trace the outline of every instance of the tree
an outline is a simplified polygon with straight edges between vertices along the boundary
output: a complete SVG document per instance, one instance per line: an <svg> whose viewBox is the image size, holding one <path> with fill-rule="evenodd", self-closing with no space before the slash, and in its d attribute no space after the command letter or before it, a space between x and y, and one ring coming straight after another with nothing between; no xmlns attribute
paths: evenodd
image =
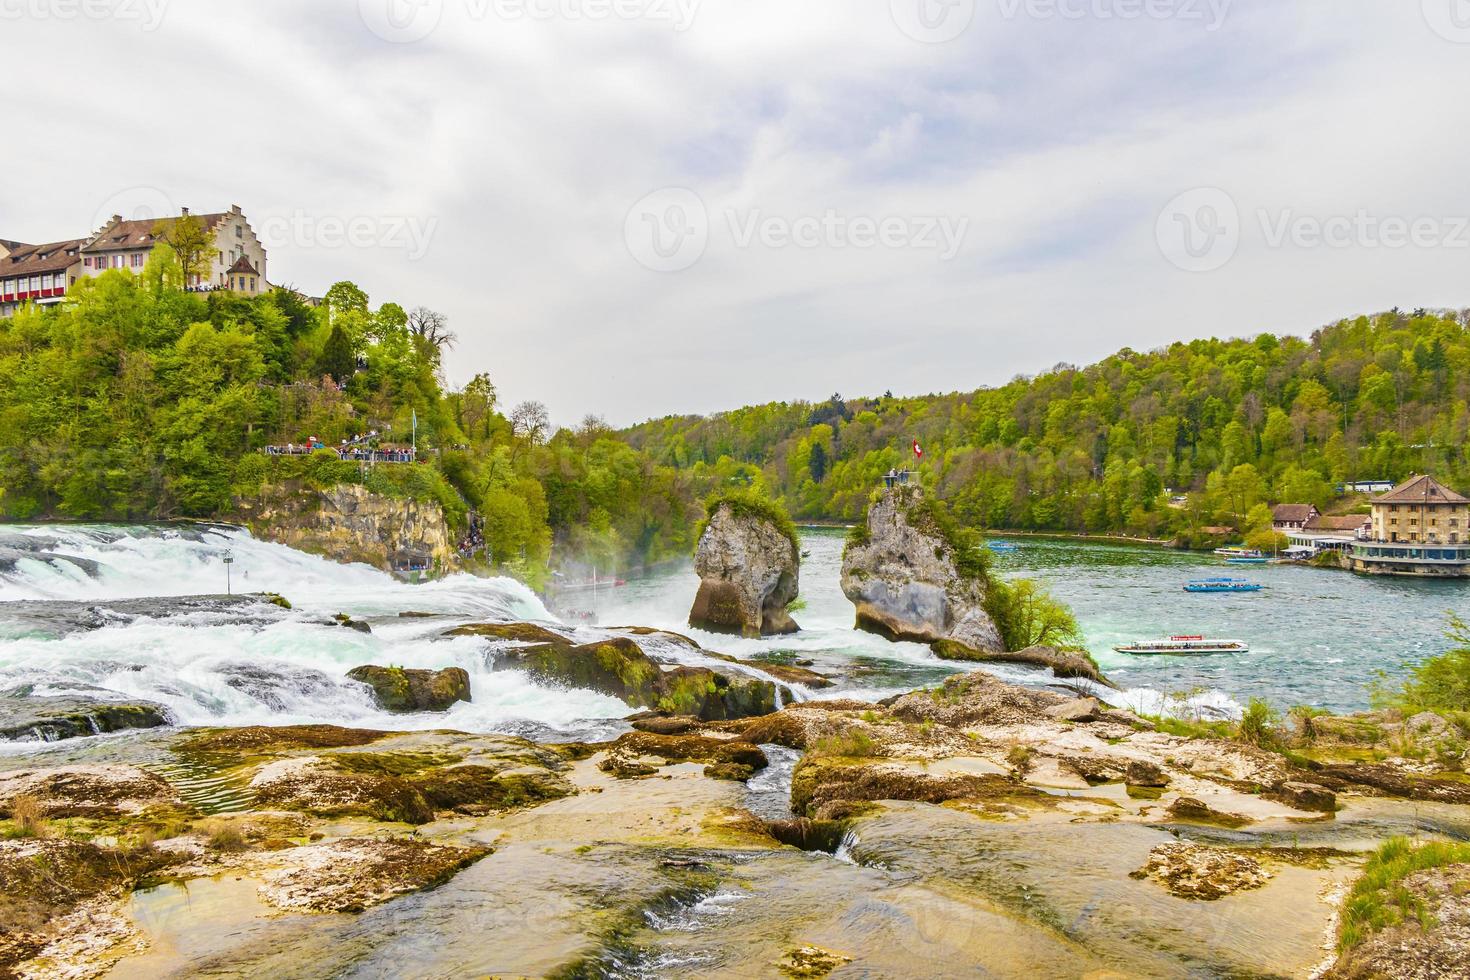
<svg viewBox="0 0 1470 980"><path fill-rule="evenodd" d="M326 342L316 362L316 372L320 375L330 376L340 387L352 379L356 369L356 359L352 344L341 324L333 326Z"/></svg>
<svg viewBox="0 0 1470 980"><path fill-rule="evenodd" d="M367 314L369 305L369 298L365 291L350 281L341 281L330 287L324 298L324 303L328 309L329 316L334 324L339 315L351 312Z"/></svg>
<svg viewBox="0 0 1470 980"><path fill-rule="evenodd" d="M437 352L441 353L444 349L454 347L457 342L457 336L448 329L447 317L426 307L420 306L413 309L408 315L407 324L411 333L426 342Z"/></svg>
<svg viewBox="0 0 1470 980"><path fill-rule="evenodd" d="M538 401L524 401L514 408L510 417L513 431L516 436L525 440L533 446L538 444L543 440L550 425L549 413L545 405Z"/></svg>
<svg viewBox="0 0 1470 980"><path fill-rule="evenodd" d="M199 218L185 213L179 217L158 222L152 231L156 239L171 248L180 265L187 284L197 285L209 280L211 265L219 254L214 238Z"/></svg>

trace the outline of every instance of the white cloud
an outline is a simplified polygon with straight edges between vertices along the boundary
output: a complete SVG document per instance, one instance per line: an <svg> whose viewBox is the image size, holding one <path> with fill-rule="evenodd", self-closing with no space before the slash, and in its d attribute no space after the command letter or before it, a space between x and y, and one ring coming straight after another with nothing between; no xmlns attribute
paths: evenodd
<svg viewBox="0 0 1470 980"><path fill-rule="evenodd" d="M897 28L888 0L701 0L686 31L658 18L480 17L481 0L444 0L440 26L419 43L388 44L364 26L356 1L171 4L155 32L123 19L65 21L33 14L0 23L0 59L28 93L8 106L12 142L0 202L0 236L38 241L83 233L101 203L130 188L155 188L201 211L239 203L257 223L301 212L323 219L413 219L434 232L422 259L390 246L326 248L284 242L271 253L271 278L315 291L352 277L377 299L441 308L464 340L450 367L454 381L488 369L509 399L542 398L562 422L596 411L617 422L779 398L960 389L1181 337L1314 327L1338 316L1400 305L1466 305L1463 251L1268 248L1256 212L1448 217L1470 210L1462 195L1470 48L1434 34L1415 3L1237 0L1216 32L1185 20L1005 19L999 0L980 0L971 28L950 44L918 44ZM727 216L968 219L965 248L949 263L917 248L736 248ZM1176 193L1203 185L1227 190L1245 216L1239 252L1224 269L1200 276L1173 267L1153 239L1158 212ZM684 273L656 274L637 264L622 239L627 210L652 190L691 187L710 210L711 240L703 258Z"/></svg>

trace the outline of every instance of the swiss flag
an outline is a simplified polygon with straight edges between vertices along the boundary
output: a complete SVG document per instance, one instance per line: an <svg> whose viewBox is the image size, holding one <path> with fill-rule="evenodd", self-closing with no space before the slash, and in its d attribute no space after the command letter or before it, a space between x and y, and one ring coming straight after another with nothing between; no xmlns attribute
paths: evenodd
<svg viewBox="0 0 1470 980"><path fill-rule="evenodd" d="M916 457L921 459L923 455L923 451L919 442L916 439L913 444L913 450Z"/></svg>

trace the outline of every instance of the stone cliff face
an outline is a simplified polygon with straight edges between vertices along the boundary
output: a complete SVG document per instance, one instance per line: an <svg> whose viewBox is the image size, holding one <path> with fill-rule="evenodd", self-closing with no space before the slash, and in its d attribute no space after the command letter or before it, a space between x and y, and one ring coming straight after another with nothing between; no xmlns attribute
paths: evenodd
<svg viewBox="0 0 1470 980"><path fill-rule="evenodd" d="M851 540L844 551L841 580L844 593L857 606L857 627L897 640L954 645L981 653L1003 652L1004 644L996 626L984 608L988 583L982 578L962 573L953 547L938 528L922 519L923 491L916 486L888 488L867 513L865 537Z"/></svg>
<svg viewBox="0 0 1470 980"><path fill-rule="evenodd" d="M785 610L798 596L800 554L796 543L771 521L752 514L739 513L727 503L716 508L700 541L694 567L701 578L701 585L690 614L689 625L708 630L754 636L790 633L800 629Z"/></svg>
<svg viewBox="0 0 1470 980"><path fill-rule="evenodd" d="M321 555L340 562L361 562L389 570L394 556L407 551L431 556L436 568L444 568L455 560L451 533L438 504L375 495L356 485L341 485L325 491L267 486L258 497L237 501L240 516L257 538Z"/></svg>

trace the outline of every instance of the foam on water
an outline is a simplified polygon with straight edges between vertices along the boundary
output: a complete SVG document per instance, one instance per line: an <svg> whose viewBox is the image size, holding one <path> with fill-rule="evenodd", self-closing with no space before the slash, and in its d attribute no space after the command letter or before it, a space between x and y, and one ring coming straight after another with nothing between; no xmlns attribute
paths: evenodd
<svg viewBox="0 0 1470 980"><path fill-rule="evenodd" d="M0 608L0 691L26 689L37 693L144 699L163 703L181 725L330 723L388 729L436 727L517 733L539 738L588 738L620 731L629 707L615 697L539 684L520 671L493 671L492 645L481 637L447 638L442 634L457 623L530 621L560 625L532 591L513 580L456 575L424 585L410 585L367 565L344 565L255 539L243 528L200 526L21 526L0 533L0 548L17 559L0 565L0 601L58 600L88 602L223 593L226 582L224 558L231 555L230 579L236 592L274 592L288 597L295 608L205 609L161 617L104 614L103 628L57 633ZM706 648L746 659L810 663L839 682L823 692L788 684L795 698L836 697L877 700L975 667L941 661L922 644L896 643L852 629L853 611L838 585L842 536L820 532L805 534L800 634L749 640L689 630L685 619L698 581L689 569L674 570L590 597L601 625L654 627L689 635ZM441 715L393 715L376 708L366 687L344 677L348 669L366 664L436 669L457 666L469 672L474 700ZM1240 706L1218 691L1202 691L1183 703L1150 687L1124 692L1098 687L1087 690L1107 702L1149 713L1180 712L1211 717L1237 714ZM711 666L706 654L672 638L639 637L647 653L664 662ZM1049 678L1024 668L988 664L985 669L1007 680L1036 684ZM331 621L340 612L371 623L371 635L342 628ZM582 626L573 633L580 643L608 636L606 628ZM720 667L766 677L751 667L721 662ZM431 618L399 618L404 611L432 614Z"/></svg>
<svg viewBox="0 0 1470 980"><path fill-rule="evenodd" d="M231 575L236 591L271 591L290 597L293 610L261 604L242 625L237 616L206 612L163 618L120 619L112 626L58 636L10 625L0 646L0 691L24 686L37 694L77 694L148 699L166 705L178 723L192 725L330 723L390 729L437 727L536 734L587 734L629 713L624 702L592 692L557 690L537 685L517 671L492 672L486 641L441 636L455 621L556 621L531 590L516 581L457 575L423 586L409 585L367 565L342 565L256 539L236 528L39 527L12 529L38 548L0 576L0 600L100 600L224 593L224 556L233 555ZM375 707L365 686L345 678L347 670L365 664L428 668L461 667L469 672L474 700L432 717L388 714ZM329 622L339 612L372 622L373 634L363 634ZM409 610L440 614L445 618L399 619L398 613ZM59 554L96 563L95 576L78 564L53 558Z"/></svg>

